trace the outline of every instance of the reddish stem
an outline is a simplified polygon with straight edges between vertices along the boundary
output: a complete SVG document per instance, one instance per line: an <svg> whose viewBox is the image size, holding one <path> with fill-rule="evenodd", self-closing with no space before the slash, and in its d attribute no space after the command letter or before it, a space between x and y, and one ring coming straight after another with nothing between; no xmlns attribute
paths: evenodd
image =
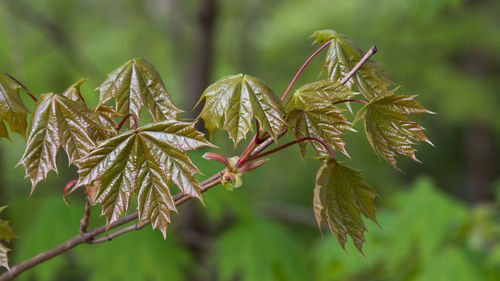
<svg viewBox="0 0 500 281"><path fill-rule="evenodd" d="M240 166L243 165L248 162L258 159L276 152L303 141L315 141L321 144L328 152L332 158L336 158L335 157L333 153L326 143L319 139L314 137L304 137L295 140L283 145L271 150L261 154L256 155L252 157L250 157L240 163Z"/></svg>
<svg viewBox="0 0 500 281"><path fill-rule="evenodd" d="M291 89L296 80L303 70L309 63L319 52L330 44L333 40L333 39L328 41L315 51L306 61L298 71L290 83L288 87L284 93L281 98L281 102L283 102L283 101Z"/></svg>
<svg viewBox="0 0 500 281"><path fill-rule="evenodd" d="M236 164L236 168L239 168L241 163L251 152L259 142L260 128L260 126L257 120L255 120L256 126L256 133L250 142L241 155Z"/></svg>
<svg viewBox="0 0 500 281"><path fill-rule="evenodd" d="M23 88L26 93L36 102L37 102L37 98L25 87L22 83L12 76L10 74L6 73L5 73L8 77L18 84L19 86Z"/></svg>
<svg viewBox="0 0 500 281"><path fill-rule="evenodd" d="M131 113L128 114L124 117L120 123L117 128L117 131L119 131L124 124L126 120L130 117L134 120L135 131L139 130L138 129L138 121L136 117Z"/></svg>
<svg viewBox="0 0 500 281"><path fill-rule="evenodd" d="M341 103L350 102L357 102L365 104L368 104L369 102L363 100L357 99L345 99L347 100L343 100L337 101L332 103L333 105Z"/></svg>

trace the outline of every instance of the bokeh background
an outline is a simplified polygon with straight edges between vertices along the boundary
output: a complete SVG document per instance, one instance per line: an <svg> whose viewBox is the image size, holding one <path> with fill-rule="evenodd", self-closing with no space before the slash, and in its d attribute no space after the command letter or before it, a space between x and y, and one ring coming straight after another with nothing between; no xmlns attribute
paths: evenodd
<svg viewBox="0 0 500 281"><path fill-rule="evenodd" d="M500 168L498 164L500 128L500 0L357 0L343 1L321 0L143 0L102 1L96 0L1 0L0 5L0 71L8 72L26 85L33 93L60 92L83 76L89 79L82 88L84 97L94 106L99 94L94 90L109 72L131 58L143 57L156 66L176 104L186 110L184 118L193 118L197 111L191 111L205 87L222 76L246 72L267 81L277 95L281 94L298 68L315 49L308 37L316 30L333 29L346 35L366 51L374 43L379 51L374 58L384 66L403 94L419 94L418 100L437 115L417 116L435 147L419 143L417 156L423 164L399 157L400 173L373 153L358 123L359 134L346 133L347 148L353 159L343 159L351 166L363 171L365 179L382 195L377 200L377 215L381 228L370 222L363 256L350 244L343 251L326 229L322 236L315 224L312 208L312 195L317 164L310 155L303 162L296 147L278 153L263 167L243 177L244 186L231 193L218 186L204 194L206 208L194 201L181 207L164 241L160 232L147 228L120 237L107 244L81 246L20 276L19 280L348 280L500 280ZM11 265L52 247L76 234L83 207L83 196L77 192L71 195L69 208L61 198L63 184L76 177L76 168L67 166L63 153L59 156L60 176L53 174L28 198L30 186L22 168L14 168L25 147L21 136L12 135L13 142L0 139L0 205L10 205L2 216L9 219L19 238L11 243ZM229 156L240 154L242 144L235 151L223 131L215 136L214 142L221 147L219 153ZM222 167L201 158L204 150L190 154L205 176L217 171ZM297 86L317 79L322 59L321 55L306 70L298 81ZM90 226L101 226L100 207L95 206ZM34 102L23 97L30 109Z"/></svg>

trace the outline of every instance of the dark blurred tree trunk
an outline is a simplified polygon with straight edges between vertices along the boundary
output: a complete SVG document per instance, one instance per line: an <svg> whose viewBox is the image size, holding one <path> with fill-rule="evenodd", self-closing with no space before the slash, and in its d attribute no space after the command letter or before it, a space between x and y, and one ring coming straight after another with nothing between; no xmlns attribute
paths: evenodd
<svg viewBox="0 0 500 281"><path fill-rule="evenodd" d="M482 124L474 124L466 130L465 142L466 176L466 192L467 200L471 202L490 201L494 200L494 195L491 187L493 178L494 149L493 146L492 133L489 127Z"/></svg>
<svg viewBox="0 0 500 281"><path fill-rule="evenodd" d="M185 81L186 92L188 99L187 105L189 109L193 109L200 96L208 85L212 67L213 57L214 33L217 16L218 7L217 0L201 0L198 7L197 22L198 31L197 38L194 45L193 58L186 76ZM191 117L195 118L201 110L201 105L194 110L190 111Z"/></svg>

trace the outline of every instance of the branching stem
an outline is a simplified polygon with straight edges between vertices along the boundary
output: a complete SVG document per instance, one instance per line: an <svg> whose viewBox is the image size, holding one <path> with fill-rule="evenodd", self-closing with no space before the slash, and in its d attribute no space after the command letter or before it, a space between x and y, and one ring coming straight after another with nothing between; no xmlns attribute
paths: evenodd
<svg viewBox="0 0 500 281"><path fill-rule="evenodd" d="M116 130L119 131L124 124L125 122L128 118L132 118L134 122L135 130L136 132L138 129L138 121L136 117L131 113L129 113L124 117L118 126Z"/></svg>
<svg viewBox="0 0 500 281"><path fill-rule="evenodd" d="M279 151L300 142L309 141L314 141L320 143L328 152L332 158L335 158L334 154L326 143L319 139L314 137L304 137L295 140L266 152L261 154L258 154L248 158L240 163L240 165L243 165L248 162L261 158Z"/></svg>
<svg viewBox="0 0 500 281"><path fill-rule="evenodd" d="M37 98L25 87L22 83L12 76L10 74L6 73L6 75L20 86L33 100L33 101L37 102Z"/></svg>

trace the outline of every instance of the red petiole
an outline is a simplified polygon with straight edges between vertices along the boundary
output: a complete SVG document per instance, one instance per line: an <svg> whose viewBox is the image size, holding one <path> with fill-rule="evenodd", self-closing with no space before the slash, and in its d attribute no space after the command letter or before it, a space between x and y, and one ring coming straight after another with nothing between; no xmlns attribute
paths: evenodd
<svg viewBox="0 0 500 281"><path fill-rule="evenodd" d="M136 132L138 129L138 121L136 117L131 113L129 113L124 117L118 126L116 130L119 131L124 124L125 122L128 118L132 118L134 122L135 130Z"/></svg>
<svg viewBox="0 0 500 281"><path fill-rule="evenodd" d="M309 141L314 141L320 143L328 152L332 158L336 158L335 157L333 153L326 143L319 139L314 137L304 137L295 140L283 145L273 149L264 153L253 156L248 158L243 161L241 161L240 166L245 164L246 163L263 157L281 150L298 143L300 142Z"/></svg>

